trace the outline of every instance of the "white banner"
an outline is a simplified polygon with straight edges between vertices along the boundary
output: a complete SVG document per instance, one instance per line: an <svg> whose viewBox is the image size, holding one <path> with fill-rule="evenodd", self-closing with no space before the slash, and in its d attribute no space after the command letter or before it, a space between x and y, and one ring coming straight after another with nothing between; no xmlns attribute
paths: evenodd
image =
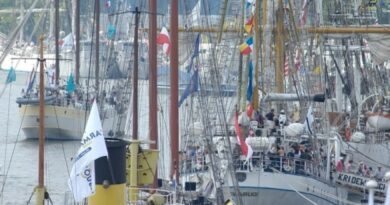
<svg viewBox="0 0 390 205"><path fill-rule="evenodd" d="M74 196L76 201L80 201L84 198L76 198L81 194L77 193L81 190L76 189L73 185L80 187L87 187L85 183L93 182L91 190L95 191L95 178L93 166L90 165L97 159L104 156L108 156L108 154L106 146L99 114L96 102L94 102L92 106L83 137L81 141L81 146L76 156L73 160L73 165L71 173L70 180L69 184ZM88 179L87 174L88 174L94 179L85 181L85 179ZM89 192L90 194L82 197L86 197L92 194L94 192Z"/></svg>
<svg viewBox="0 0 390 205"><path fill-rule="evenodd" d="M366 177L360 176L353 174L341 172L342 173L338 173L336 181L342 184L350 186L357 187L363 189L367 189L365 186L366 182L372 179ZM378 187L374 190L377 192L385 193L386 188L386 184L382 182L378 182Z"/></svg>

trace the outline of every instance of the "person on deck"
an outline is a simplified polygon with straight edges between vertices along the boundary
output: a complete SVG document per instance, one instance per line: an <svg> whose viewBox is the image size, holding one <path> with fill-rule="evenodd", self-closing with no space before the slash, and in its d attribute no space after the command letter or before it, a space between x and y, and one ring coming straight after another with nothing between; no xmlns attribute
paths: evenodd
<svg viewBox="0 0 390 205"><path fill-rule="evenodd" d="M266 115L267 120L272 121L274 121L274 115L275 117L274 113L274 109L270 109L272 110L268 113Z"/></svg>

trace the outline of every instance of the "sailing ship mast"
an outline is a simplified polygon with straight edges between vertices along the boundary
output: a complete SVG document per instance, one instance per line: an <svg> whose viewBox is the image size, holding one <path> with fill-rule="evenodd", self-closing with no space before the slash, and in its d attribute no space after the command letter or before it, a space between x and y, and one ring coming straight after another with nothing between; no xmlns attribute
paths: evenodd
<svg viewBox="0 0 390 205"><path fill-rule="evenodd" d="M74 0L75 5L74 9L75 8L75 31L75 81L76 85L78 85L80 84L79 80L80 68L80 0Z"/></svg>
<svg viewBox="0 0 390 205"><path fill-rule="evenodd" d="M36 204L39 205L44 205L44 196L46 191L44 185L44 152L45 132L44 125L45 121L44 98L44 91L45 93L44 84L44 63L45 59L43 57L43 42L44 38L42 35L40 38L40 58L38 59L40 66L40 74L39 93L39 101L40 105L39 110L39 150L38 173L38 186L35 188L36 192Z"/></svg>
<svg viewBox="0 0 390 205"><path fill-rule="evenodd" d="M157 88L157 42L156 44L157 38L157 0L149 0L149 27L150 29L148 34L149 36L149 110L149 137L152 142L156 142L150 145L150 149L158 149L158 118L157 113L158 115ZM154 178L153 188L157 188L157 170Z"/></svg>
<svg viewBox="0 0 390 205"><path fill-rule="evenodd" d="M179 158L178 150L179 148L179 132L178 107L178 55L179 55L178 50L178 0L171 0L171 14L170 18L171 36L170 66L170 129L171 141L172 147L171 145L172 160L171 175L173 179L179 180L178 162Z"/></svg>
<svg viewBox="0 0 390 205"><path fill-rule="evenodd" d="M54 2L55 10L55 47L55 83L57 87L59 84L60 64L59 66L59 43L58 45L59 39L59 4L59 0L55 0Z"/></svg>

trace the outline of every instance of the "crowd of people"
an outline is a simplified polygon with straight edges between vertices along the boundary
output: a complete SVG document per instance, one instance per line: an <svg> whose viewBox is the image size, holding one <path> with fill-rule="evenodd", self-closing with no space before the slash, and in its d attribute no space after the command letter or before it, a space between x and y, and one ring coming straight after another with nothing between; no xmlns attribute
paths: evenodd
<svg viewBox="0 0 390 205"><path fill-rule="evenodd" d="M343 157L342 156L338 162L337 161L336 167L336 171L339 172L343 172L350 173L365 177L372 178L373 178L378 181L382 181L386 172L385 173L384 169L380 166L379 165L375 171L372 167L366 165L363 161L360 161L357 165L352 159L346 160L345 161Z"/></svg>

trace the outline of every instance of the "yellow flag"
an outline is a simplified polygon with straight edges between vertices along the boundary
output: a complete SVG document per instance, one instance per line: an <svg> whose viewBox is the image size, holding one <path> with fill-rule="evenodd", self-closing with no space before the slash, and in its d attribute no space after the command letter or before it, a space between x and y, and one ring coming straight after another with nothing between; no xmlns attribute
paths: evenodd
<svg viewBox="0 0 390 205"><path fill-rule="evenodd" d="M318 66L314 68L313 73L317 75L320 75L321 73L321 68Z"/></svg>

